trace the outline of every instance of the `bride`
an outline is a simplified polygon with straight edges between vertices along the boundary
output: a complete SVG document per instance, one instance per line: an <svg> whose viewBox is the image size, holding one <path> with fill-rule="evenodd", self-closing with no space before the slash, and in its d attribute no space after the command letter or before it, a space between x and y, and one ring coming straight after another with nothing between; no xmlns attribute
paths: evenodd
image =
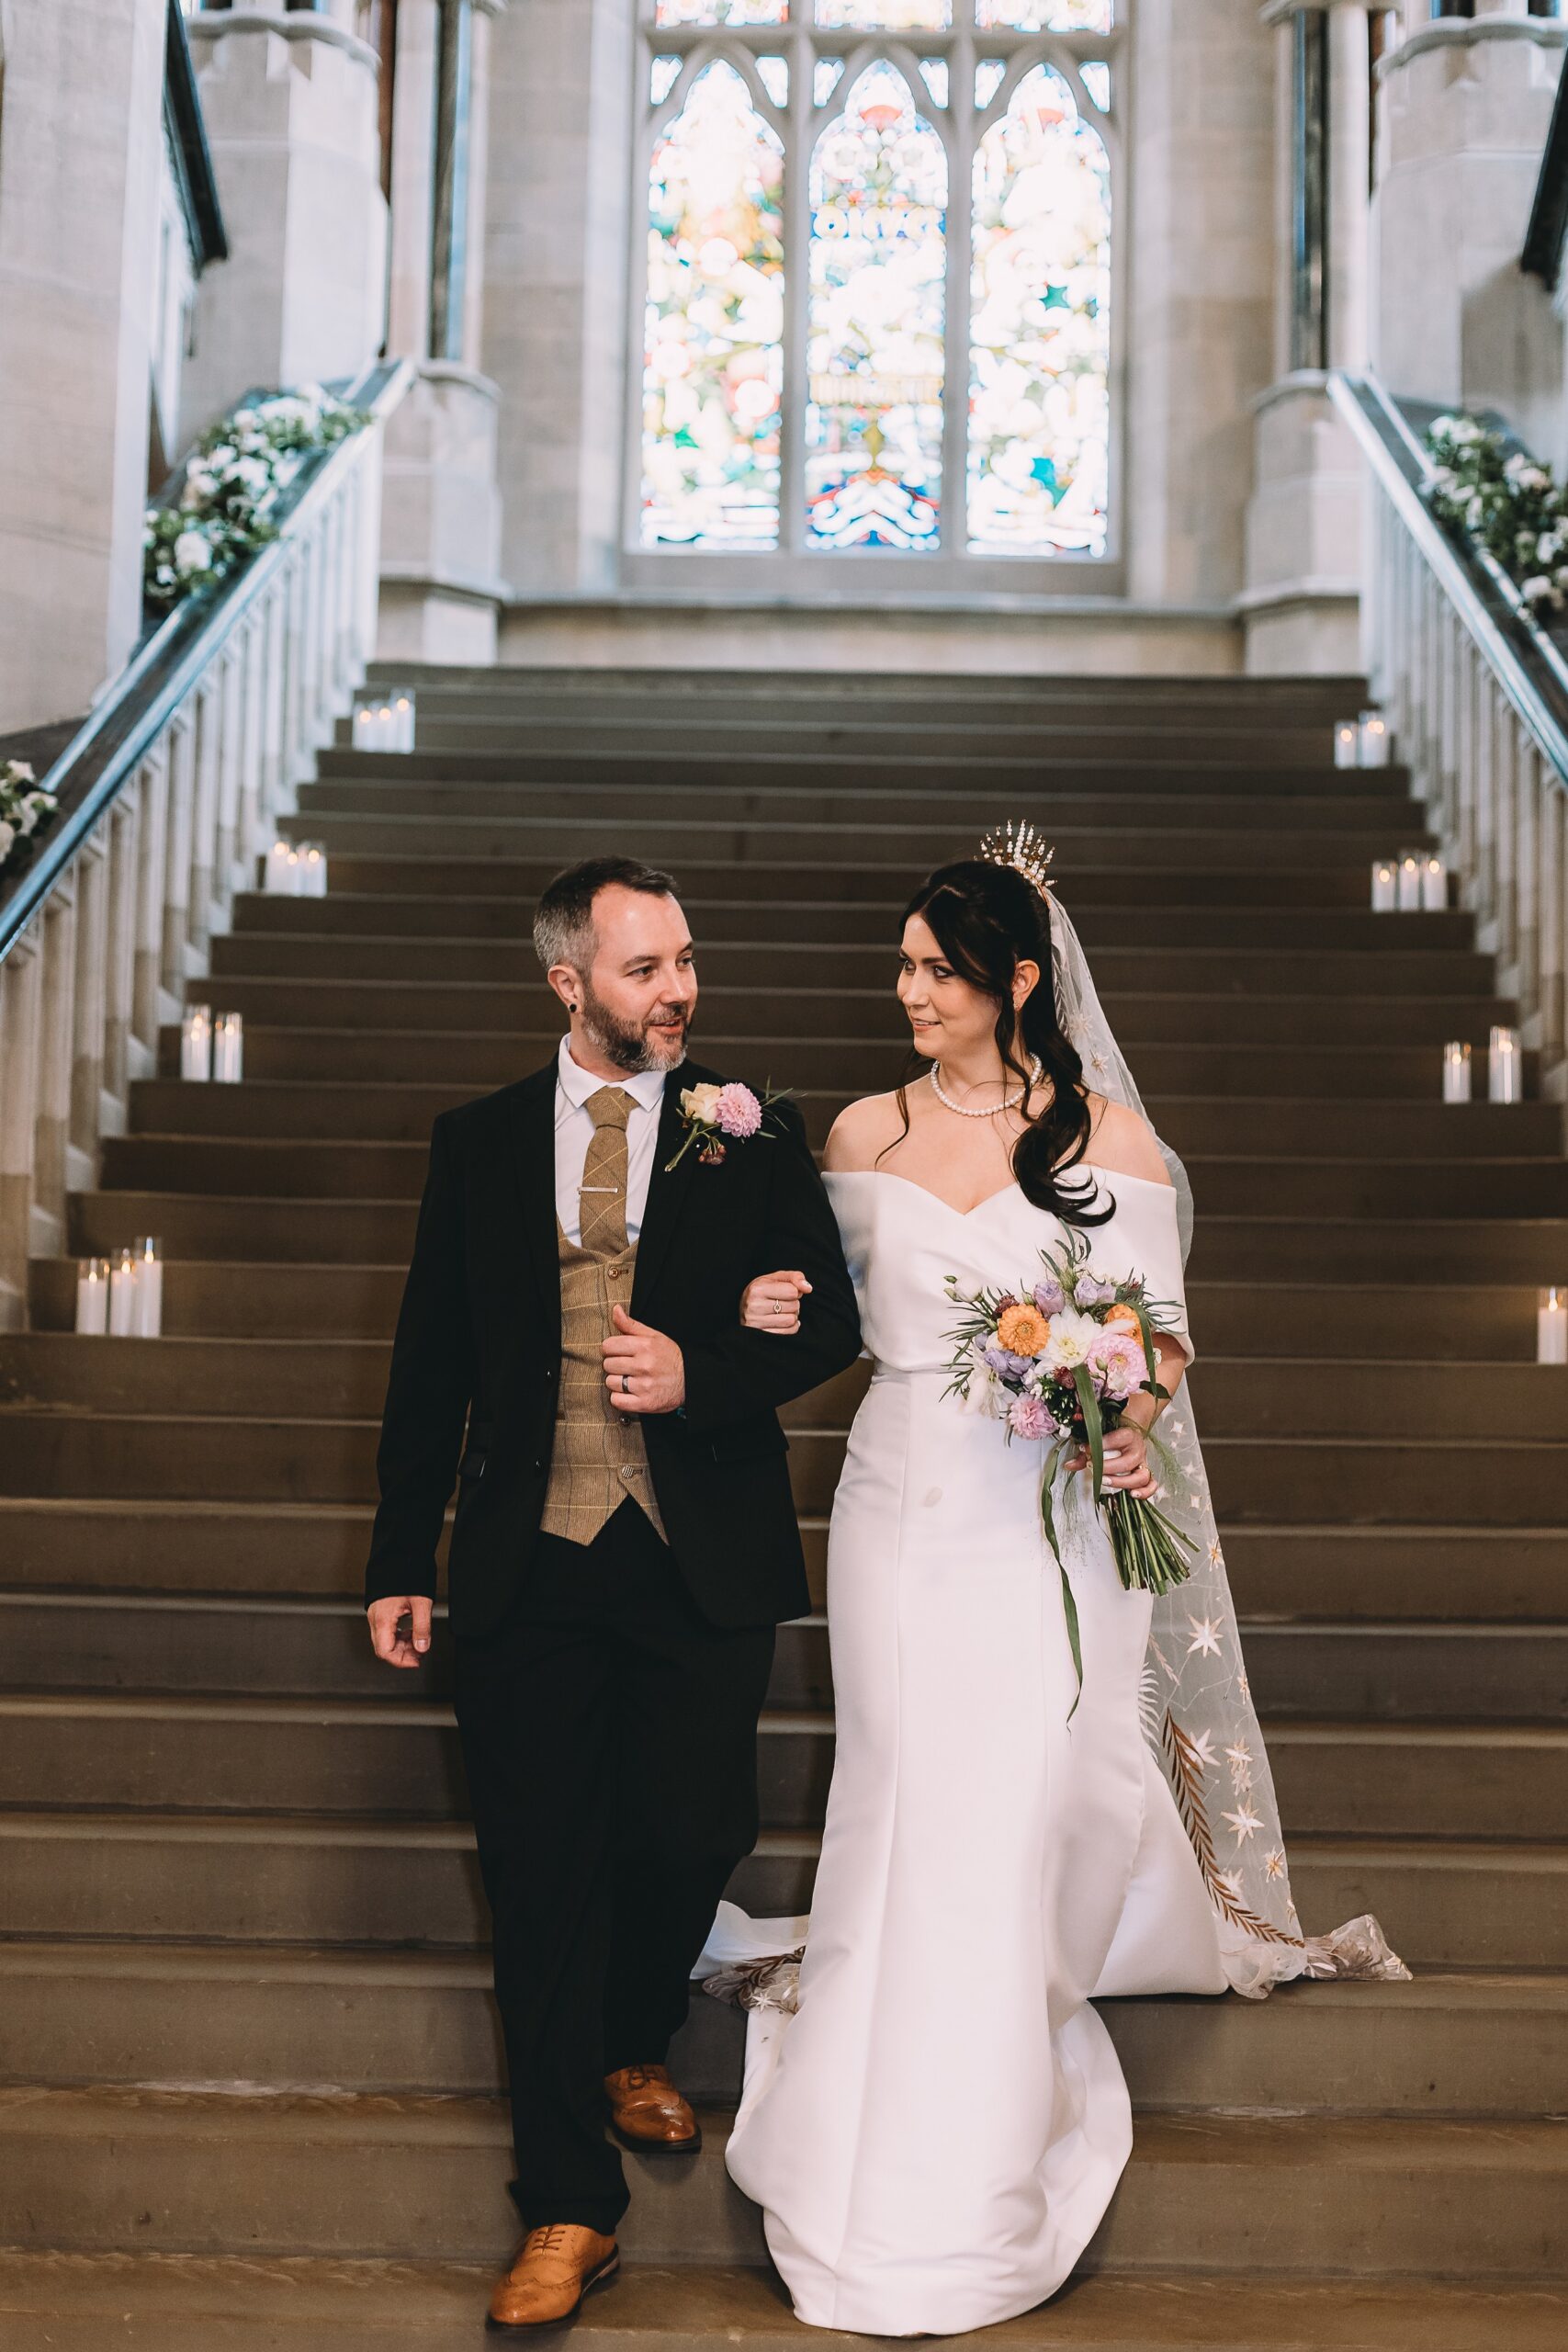
<svg viewBox="0 0 1568 2352"><path fill-rule="evenodd" d="M1029 834L937 871L906 910L897 987L927 1071L917 1083L852 1104L831 1130L824 1166L874 1365L832 1508L828 1601L839 1744L809 1926L722 1910L702 1969L750 2008L745 2087L728 2156L732 2177L764 2210L767 2242L803 2322L874 2335L955 2334L1023 2312L1062 2286L1100 2222L1133 2145L1128 2089L1091 1995L1254 1993L1299 1973L1404 1973L1370 1921L1309 1943L1292 1907L1270 1779L1250 1701L1183 1374L1192 1355L1182 1299L1186 1179L1145 1122L1069 924ZM955 1313L946 1286L1016 1285L1066 1230L1084 1233L1097 1275L1144 1275L1174 1330L1157 1340L1166 1405L1143 1393L1105 1445L1105 1487L1149 1496L1156 1487L1145 1433L1158 1410L1182 1491L1161 1493L1194 1544L1193 1576L1160 1601L1121 1587L1109 1544L1073 1463L1060 1471L1055 1519L1081 1624L1082 1697L1038 1496L1042 1452L946 1395ZM784 1273L753 1283L743 1311L761 1329L790 1329L801 1284Z"/></svg>

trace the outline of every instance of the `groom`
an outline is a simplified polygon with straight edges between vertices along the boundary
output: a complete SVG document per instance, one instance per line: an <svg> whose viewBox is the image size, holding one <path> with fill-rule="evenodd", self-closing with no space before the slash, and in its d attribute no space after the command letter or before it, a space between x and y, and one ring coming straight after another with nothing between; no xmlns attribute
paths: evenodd
<svg viewBox="0 0 1568 2352"><path fill-rule="evenodd" d="M686 1141L682 1092L716 1076L685 1057L697 989L691 939L669 876L626 858L602 857L558 875L538 902L534 943L570 1023L557 1057L528 1079L438 1117L393 1352L378 1464L380 1493L365 1585L372 1645L387 1664L411 1668L429 1647L436 1545L455 1476L459 1489L447 1571L456 1707L493 1931L495 1984L510 2076L523 2246L491 2300L491 2324L513 2330L560 2322L616 2267L615 2229L628 2200L620 2157L604 2132L647 2154L694 2154L699 2127L663 2064L720 1894L758 1833L756 1735L779 1623L809 1608L777 1408L849 1365L860 1348L856 1308L832 1216L794 1107L773 1105L760 1132L706 1157ZM807 1279L797 1333L777 1336L740 1327L739 1296L752 1276L784 1265Z"/></svg>

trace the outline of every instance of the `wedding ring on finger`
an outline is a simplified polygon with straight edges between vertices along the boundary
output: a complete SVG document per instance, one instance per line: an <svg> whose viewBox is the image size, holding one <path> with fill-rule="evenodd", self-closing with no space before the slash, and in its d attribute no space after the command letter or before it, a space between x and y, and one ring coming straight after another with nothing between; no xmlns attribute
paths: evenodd
<svg viewBox="0 0 1568 2352"><path fill-rule="evenodd" d="M620 1386L623 1394L629 1395L631 1390L630 1376L624 1373L620 1375Z"/></svg>

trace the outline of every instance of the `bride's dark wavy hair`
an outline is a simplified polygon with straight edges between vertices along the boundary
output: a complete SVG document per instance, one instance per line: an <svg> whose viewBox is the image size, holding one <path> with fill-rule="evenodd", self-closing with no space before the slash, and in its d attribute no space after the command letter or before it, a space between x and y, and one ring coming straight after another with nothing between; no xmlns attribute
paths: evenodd
<svg viewBox="0 0 1568 2352"><path fill-rule="evenodd" d="M996 1003L995 1040L1005 1069L1022 1083L1021 1114L1026 1124L1011 1152L1013 1173L1030 1203L1079 1227L1100 1226L1114 1215L1114 1204L1095 1210L1096 1182L1091 1175L1066 1184L1062 1179L1083 1159L1090 1138L1091 1122L1080 1057L1061 1028L1055 995L1049 901L1021 872L979 859L965 859L939 867L912 897L901 917L900 931L916 915L924 920L956 974ZM1041 978L1016 1015L1011 1001L1012 980L1021 961L1036 962ZM906 1136L909 1129L907 1086L922 1072L925 1058L914 1051L897 1091ZM1048 1091L1037 1088L1031 1064L1040 1063Z"/></svg>

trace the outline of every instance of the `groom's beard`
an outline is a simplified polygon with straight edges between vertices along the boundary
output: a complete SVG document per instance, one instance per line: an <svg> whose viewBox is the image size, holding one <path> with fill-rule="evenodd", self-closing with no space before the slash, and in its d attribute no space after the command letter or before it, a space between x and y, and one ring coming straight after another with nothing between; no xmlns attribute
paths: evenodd
<svg viewBox="0 0 1568 2352"><path fill-rule="evenodd" d="M675 1068L684 1059L691 1016L682 1005L657 1006L645 1023L632 1023L621 1020L604 1003L584 981L580 1019L594 1047L617 1068L631 1075L650 1070L667 1071ZM655 1030L654 1023L679 1021L679 1030Z"/></svg>

